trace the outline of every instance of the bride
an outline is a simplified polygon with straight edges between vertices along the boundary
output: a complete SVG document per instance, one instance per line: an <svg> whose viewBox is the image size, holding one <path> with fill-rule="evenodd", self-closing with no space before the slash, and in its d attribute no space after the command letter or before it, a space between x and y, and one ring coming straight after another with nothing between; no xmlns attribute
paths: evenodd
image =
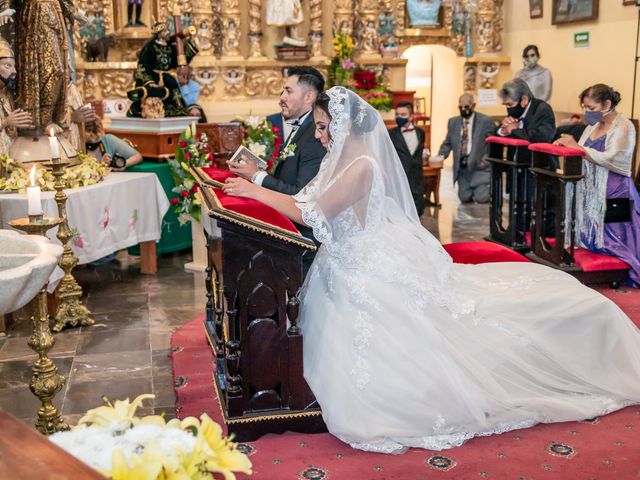
<svg viewBox="0 0 640 480"><path fill-rule="evenodd" d="M437 450L458 446L470 438L527 427L540 422L561 422L595 417L640 402L640 336L638 330L615 304L563 272L535 264L503 263L476 265L455 265L437 240L419 222L404 172L380 115L357 95L339 86L319 96L314 111L317 137L328 150L317 177L295 197L268 190L240 179L230 179L224 188L226 193L253 198L272 206L294 221L309 225L322 245L304 283L300 324L304 333L304 374L319 403L330 432L356 449L398 454L409 446Z"/></svg>

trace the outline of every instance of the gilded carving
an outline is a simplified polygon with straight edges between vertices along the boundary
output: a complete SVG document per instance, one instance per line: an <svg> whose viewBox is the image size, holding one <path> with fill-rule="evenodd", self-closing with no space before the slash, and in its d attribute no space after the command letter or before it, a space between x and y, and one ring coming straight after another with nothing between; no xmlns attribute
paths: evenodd
<svg viewBox="0 0 640 480"><path fill-rule="evenodd" d="M481 88L488 89L495 88L495 78L499 72L500 68L500 64L498 63L488 62L490 63L479 63L478 68L478 75L481 80Z"/></svg>
<svg viewBox="0 0 640 480"><path fill-rule="evenodd" d="M82 89L84 98L88 101L91 101L103 98L99 93L98 81L98 77L95 73L91 72L86 72L84 76L83 87Z"/></svg>
<svg viewBox="0 0 640 480"><path fill-rule="evenodd" d="M194 72L194 79L201 87L200 95L206 97L213 95L215 88L214 84L217 77L219 73L219 70L215 68L209 68L205 69L196 69Z"/></svg>
<svg viewBox="0 0 640 480"><path fill-rule="evenodd" d="M356 38L357 46L363 55L372 55L378 53L379 40L378 35L377 22L379 13L377 0L359 0L356 18Z"/></svg>
<svg viewBox="0 0 640 480"><path fill-rule="evenodd" d="M248 96L267 95L278 95L281 93L283 86L283 76L279 71L269 70L255 70L247 73L245 84L245 91Z"/></svg>
<svg viewBox="0 0 640 480"><path fill-rule="evenodd" d="M311 56L316 58L322 56L322 42L323 36L322 13L322 0L309 0L310 16L310 30L309 34L311 45Z"/></svg>
<svg viewBox="0 0 640 480"><path fill-rule="evenodd" d="M224 81L225 85L224 89L226 94L229 96L239 96L241 93L245 75L245 67L234 67L232 68L225 68L222 73L222 77Z"/></svg>
<svg viewBox="0 0 640 480"><path fill-rule="evenodd" d="M502 11L502 0L481 0L478 5L475 15L476 45L477 52L482 53L493 53L501 49Z"/></svg>
<svg viewBox="0 0 640 480"><path fill-rule="evenodd" d="M261 39L262 41L262 5L261 0L249 0L249 36L251 57L264 57L262 50Z"/></svg>
<svg viewBox="0 0 640 480"><path fill-rule="evenodd" d="M333 26L332 27L334 36L337 32L341 31L346 34L353 35L353 18L354 14L353 7L353 0L335 0L335 5Z"/></svg>
<svg viewBox="0 0 640 480"><path fill-rule="evenodd" d="M128 90L132 89L134 85L133 72L129 71L105 71L102 75L99 81L99 85L102 91L102 98L115 98L122 97L126 98Z"/></svg>
<svg viewBox="0 0 640 480"><path fill-rule="evenodd" d="M475 91L477 87L477 65L470 63L466 63L464 67L463 82L463 89L467 92Z"/></svg>

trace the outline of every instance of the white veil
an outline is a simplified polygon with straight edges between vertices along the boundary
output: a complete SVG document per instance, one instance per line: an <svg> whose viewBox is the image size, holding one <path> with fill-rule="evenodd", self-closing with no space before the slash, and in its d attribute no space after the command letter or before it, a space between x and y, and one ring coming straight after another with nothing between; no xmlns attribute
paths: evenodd
<svg viewBox="0 0 640 480"><path fill-rule="evenodd" d="M380 114L356 94L343 87L333 87L326 92L329 97L330 131L330 146L316 177L294 197L304 222L312 228L315 236L334 259L339 258L342 265L358 268L366 275L377 275L415 288L417 295L437 298L437 302L458 310L453 292L448 287L451 283L451 259L438 240L420 224L404 170ZM372 258L372 251L386 251L385 258Z"/></svg>
<svg viewBox="0 0 640 480"><path fill-rule="evenodd" d="M419 225L419 221L404 170L380 114L356 94L343 87L333 87L326 92L329 97L329 112L331 119L329 130L331 138L328 152L315 179L295 197L296 202L316 202L325 230L319 232L318 239L324 243L328 240L325 235L331 233L331 221L348 207L353 207L356 214L357 227L364 229L371 222L390 215L402 216ZM309 219L311 227L318 219ZM303 214L308 214L308 209L302 208Z"/></svg>

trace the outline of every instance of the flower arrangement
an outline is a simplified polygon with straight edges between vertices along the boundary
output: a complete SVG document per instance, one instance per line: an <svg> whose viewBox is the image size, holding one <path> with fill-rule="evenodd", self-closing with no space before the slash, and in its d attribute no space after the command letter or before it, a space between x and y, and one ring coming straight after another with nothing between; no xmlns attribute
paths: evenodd
<svg viewBox="0 0 640 480"><path fill-rule="evenodd" d="M240 118L244 126L245 131L244 134L243 145L249 149L254 154L267 162L267 172L272 174L275 170L278 160L278 152L282 142L281 138L278 134L280 131L278 126L272 126L267 119L251 115L244 119Z"/></svg>
<svg viewBox="0 0 640 480"><path fill-rule="evenodd" d="M180 135L174 158L168 160L176 186L171 190L177 195L170 200L182 225L192 218L201 222L200 198L196 195L199 187L189 169L197 167L210 166L214 159L209 146L207 137L203 132L196 137L189 128Z"/></svg>
<svg viewBox="0 0 640 480"><path fill-rule="evenodd" d="M97 161L93 156L78 152L78 156L81 161L80 164L67 168L62 178L65 183L65 188L77 188L95 184L102 181L108 170L108 164ZM30 186L29 173L22 164L15 161L7 156L0 156L0 170L5 172L4 176L0 179L0 191L4 191L20 193L26 193L26 188ZM51 172L43 168L36 168L35 173L35 184L39 186L44 191L53 191L54 187L55 179Z"/></svg>
<svg viewBox="0 0 640 480"><path fill-rule="evenodd" d="M90 410L79 421L78 425L70 431L53 434L48 439L72 455L112 480L200 480L221 478L232 480L236 478L234 472L251 473L251 463L247 456L238 450L233 442L223 437L222 428L204 413L200 418L189 417L182 420L174 419L168 422L161 416L136 417L135 412L145 399L154 398L151 394L139 395L132 403L128 399L111 403L105 400L107 405Z"/></svg>
<svg viewBox="0 0 640 480"><path fill-rule="evenodd" d="M354 91L363 98L372 106L378 110L385 111L391 110L392 105L391 91L383 85L380 76L376 72L360 68L357 63L352 60L351 56L353 55L354 47L353 41L349 35L340 31L334 36L333 43L335 54L329 67L329 73L328 78L330 86L343 86Z"/></svg>

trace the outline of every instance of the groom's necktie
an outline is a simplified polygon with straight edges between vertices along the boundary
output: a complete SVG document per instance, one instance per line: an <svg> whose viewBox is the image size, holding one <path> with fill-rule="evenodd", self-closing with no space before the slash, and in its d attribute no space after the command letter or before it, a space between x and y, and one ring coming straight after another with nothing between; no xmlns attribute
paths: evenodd
<svg viewBox="0 0 640 480"><path fill-rule="evenodd" d="M300 125L300 123L299 118L295 120L290 122L291 128L291 130L285 141L281 144L279 151L281 152L282 150L288 146L298 129Z"/></svg>

